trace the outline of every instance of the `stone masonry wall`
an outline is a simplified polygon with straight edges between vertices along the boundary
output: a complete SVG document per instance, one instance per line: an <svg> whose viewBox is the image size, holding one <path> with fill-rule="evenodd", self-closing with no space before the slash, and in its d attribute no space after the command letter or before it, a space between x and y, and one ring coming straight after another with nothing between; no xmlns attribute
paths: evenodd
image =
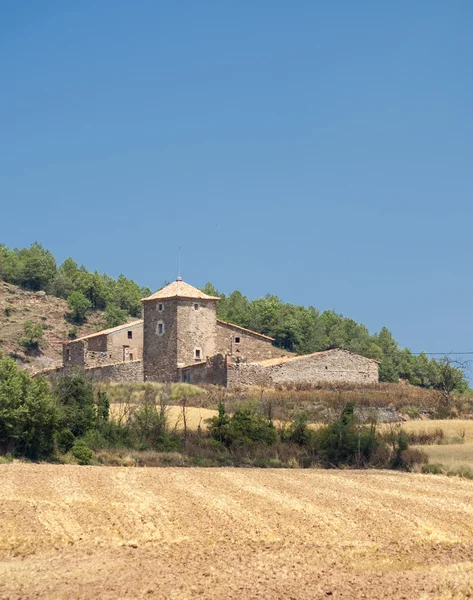
<svg viewBox="0 0 473 600"><path fill-rule="evenodd" d="M84 367L85 363L85 346L84 341L81 341L72 341L68 343L63 345L63 365L67 367Z"/></svg>
<svg viewBox="0 0 473 600"><path fill-rule="evenodd" d="M378 383L378 363L361 356L342 350L334 350L320 354L309 355L274 366L266 367L269 371L271 380L275 384L298 383L343 382L358 383Z"/></svg>
<svg viewBox="0 0 473 600"><path fill-rule="evenodd" d="M86 368L96 367L105 365L110 363L108 352L103 352L93 351L87 350L85 356L85 364Z"/></svg>
<svg viewBox="0 0 473 600"><path fill-rule="evenodd" d="M246 359L251 362L286 356L290 354L286 351L273 345L272 341L249 331L234 325L218 320L216 330L217 335L216 348L216 352L224 354L228 354L232 356ZM235 341L239 339L239 344Z"/></svg>
<svg viewBox="0 0 473 600"><path fill-rule="evenodd" d="M178 377L177 364L177 299L163 299L143 302L144 331L143 342L144 381L168 382L177 381ZM159 324L163 324L163 333L159 335ZM158 309L162 304L162 311Z"/></svg>
<svg viewBox="0 0 473 600"><path fill-rule="evenodd" d="M181 378L184 382L196 385L210 385L210 384L223 386L227 386L227 363L225 358L223 355L219 354L208 359L207 361L191 365L182 370Z"/></svg>
<svg viewBox="0 0 473 600"><path fill-rule="evenodd" d="M105 334L100 335L95 335L92 337L88 338L83 342L87 345L87 350L91 352L97 352L101 353L103 352L107 352L107 340L108 336Z"/></svg>
<svg viewBox="0 0 473 600"><path fill-rule="evenodd" d="M180 368L200 362L205 361L216 354L215 337L216 339L216 302L212 301L187 299L180 299L177 306L178 331L177 348L178 348L177 365ZM200 350L200 359L196 357L196 350Z"/></svg>
<svg viewBox="0 0 473 600"><path fill-rule="evenodd" d="M143 382L144 378L143 373L143 361L130 361L128 362L124 362L106 365L101 367L89 368L85 370L85 374L91 377L94 381L115 382Z"/></svg>
<svg viewBox="0 0 473 600"><path fill-rule="evenodd" d="M271 387L273 384L271 377L270 371L262 366L255 363L246 363L242 362L240 363L228 364L227 373L227 387L237 387L245 385L261 386L266 387Z"/></svg>

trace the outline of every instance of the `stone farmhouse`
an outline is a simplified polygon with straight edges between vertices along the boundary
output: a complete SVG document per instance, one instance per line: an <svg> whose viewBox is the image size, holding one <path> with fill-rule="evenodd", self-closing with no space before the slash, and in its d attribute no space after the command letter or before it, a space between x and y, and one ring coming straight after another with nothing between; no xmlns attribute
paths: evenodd
<svg viewBox="0 0 473 600"><path fill-rule="evenodd" d="M225 386L252 385L273 386L277 384L333 382L374 383L378 381L378 362L341 349L335 349L302 356L295 355L275 346L272 338L218 319L215 312L219 297L210 296L183 281L179 276L176 281L143 300L142 319L80 338L63 344L63 370L82 368L95 379L107 381L126 381L187 382L197 384L213 384Z"/></svg>

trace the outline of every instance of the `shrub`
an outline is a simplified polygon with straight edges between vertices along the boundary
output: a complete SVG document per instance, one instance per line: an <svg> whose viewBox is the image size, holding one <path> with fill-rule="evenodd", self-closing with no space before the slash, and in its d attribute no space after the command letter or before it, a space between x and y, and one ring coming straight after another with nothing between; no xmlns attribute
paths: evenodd
<svg viewBox="0 0 473 600"><path fill-rule="evenodd" d="M422 473L427 474L433 474L437 475L439 474L443 474L443 470L441 465L437 464L426 464L422 466L421 471Z"/></svg>
<svg viewBox="0 0 473 600"><path fill-rule="evenodd" d="M308 427L308 416L305 412L296 416L289 429L284 435L286 440L301 446L307 446L311 441L313 436L311 431Z"/></svg>
<svg viewBox="0 0 473 600"><path fill-rule="evenodd" d="M62 429L57 435L57 442L58 448L62 453L66 453L70 451L75 441L75 437L73 433L68 429Z"/></svg>
<svg viewBox="0 0 473 600"><path fill-rule="evenodd" d="M43 338L44 332L43 328L41 324L36 324L31 321L26 321L24 324L24 335L19 338L19 344L23 347L28 351L38 351L43 342Z"/></svg>
<svg viewBox="0 0 473 600"><path fill-rule="evenodd" d="M93 456L93 452L92 451L83 440L76 440L71 449L71 454L77 461L78 465L87 465L91 464Z"/></svg>
<svg viewBox="0 0 473 600"><path fill-rule="evenodd" d="M411 472L414 466L428 463L428 455L422 450L417 449L413 448L408 448L401 453L400 462L399 468L403 468Z"/></svg>
<svg viewBox="0 0 473 600"><path fill-rule="evenodd" d="M237 409L231 418L226 415L223 403L219 403L219 415L209 420L210 428L210 435L215 439L223 443L228 447L235 445L249 445L254 444L273 445L277 440L277 433L273 424L260 414L255 411L251 406L248 406Z"/></svg>
<svg viewBox="0 0 473 600"><path fill-rule="evenodd" d="M314 433L314 449L317 456L324 466L334 467L344 465L355 465L360 467L369 464L375 453L382 443L376 434L376 428L374 422L369 428L356 422L354 411L354 403L348 403L343 410L341 417L329 426L320 429Z"/></svg>

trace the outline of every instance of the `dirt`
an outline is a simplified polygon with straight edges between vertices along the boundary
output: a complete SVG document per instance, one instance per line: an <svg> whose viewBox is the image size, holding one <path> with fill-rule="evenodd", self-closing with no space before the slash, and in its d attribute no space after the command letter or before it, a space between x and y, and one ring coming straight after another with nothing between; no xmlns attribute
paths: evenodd
<svg viewBox="0 0 473 600"><path fill-rule="evenodd" d="M0 281L0 352L14 356L23 368L31 372L35 372L44 369L62 365L62 342L69 341L68 334L72 328L76 327L78 337L95 332L105 327L103 311L95 311L89 314L86 322L80 326L76 326L68 321L67 316L69 312L67 304L64 300L46 294L24 290L15 285ZM18 340L24 335L24 325L26 321L30 321L41 324L44 329L44 338L43 343L39 351L30 353L24 351Z"/></svg>
<svg viewBox="0 0 473 600"><path fill-rule="evenodd" d="M15 464L0 466L0 598L7 599L218 598L281 598L457 599L473 597L473 482L438 476L368 471L272 470L240 469L152 469Z"/></svg>

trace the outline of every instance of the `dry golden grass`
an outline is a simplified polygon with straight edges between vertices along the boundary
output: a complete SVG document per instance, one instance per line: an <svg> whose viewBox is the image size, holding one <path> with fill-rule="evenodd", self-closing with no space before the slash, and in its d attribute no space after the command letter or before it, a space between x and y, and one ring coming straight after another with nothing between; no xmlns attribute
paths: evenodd
<svg viewBox="0 0 473 600"><path fill-rule="evenodd" d="M469 442L462 444L438 445L433 445L413 446L426 452L429 458L429 462L432 464L440 464L447 470L457 470L461 467L465 466L473 469L473 442Z"/></svg>
<svg viewBox="0 0 473 600"><path fill-rule="evenodd" d="M206 420L218 414L217 411L204 408L190 407L186 407L186 419L188 430L197 430L199 426L204 430L207 428ZM166 412L170 429L182 430L184 426L183 411L182 406L172 405L166 406ZM126 419L130 412L128 409L134 410L138 405L127 406L118 404L111 404L110 409L111 417L116 420Z"/></svg>
<svg viewBox="0 0 473 600"><path fill-rule="evenodd" d="M471 597L473 576L473 525L472 512L473 482L455 478L390 472L356 471L144 468L140 469L14 464L0 466L0 598L45 599L190 598L298 598L442 599L455 600Z"/></svg>
<svg viewBox="0 0 473 600"><path fill-rule="evenodd" d="M415 420L402 423L402 427L405 431L410 432L426 431L431 432L437 429L442 429L447 437L464 437L465 442L473 442L473 420L461 419L450 419L446 420Z"/></svg>

